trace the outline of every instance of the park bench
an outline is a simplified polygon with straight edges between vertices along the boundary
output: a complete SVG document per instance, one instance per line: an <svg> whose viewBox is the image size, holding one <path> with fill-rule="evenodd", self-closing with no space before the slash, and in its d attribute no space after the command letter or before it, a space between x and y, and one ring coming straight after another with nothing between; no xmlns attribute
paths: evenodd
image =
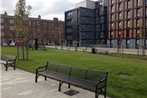
<svg viewBox="0 0 147 98"><path fill-rule="evenodd" d="M35 82L37 83L37 80L39 76L43 76L45 79L46 81L48 77L49 78L59 81L59 84L58 91L61 91L61 87L63 83L64 83L68 84L68 88L70 88L70 85L72 85L83 88L84 89L89 90L95 92L95 98L98 98L99 94L104 94L104 98L106 98L106 88L108 72L103 72L93 71L85 69L76 68L74 67L70 67L62 65L50 63L49 64L48 61L46 65L42 67L38 67L36 70Z"/></svg>
<svg viewBox="0 0 147 98"><path fill-rule="evenodd" d="M1 56L1 64L5 66L7 72L9 66L13 67L15 71L16 65L15 67L16 63L16 59L17 57L16 56L2 55Z"/></svg>

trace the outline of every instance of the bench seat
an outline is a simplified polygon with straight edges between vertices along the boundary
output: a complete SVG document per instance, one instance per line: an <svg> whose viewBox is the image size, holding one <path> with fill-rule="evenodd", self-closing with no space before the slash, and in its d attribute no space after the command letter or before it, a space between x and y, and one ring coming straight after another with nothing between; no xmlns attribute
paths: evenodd
<svg viewBox="0 0 147 98"><path fill-rule="evenodd" d="M56 80L59 81L61 81L65 83L69 83L73 85L78 86L80 85L80 87L87 89L91 91L95 91L95 89L96 83L90 81L86 81L83 79L78 78L74 77L70 77L66 75L60 74L62 73L52 72L47 71L43 72L40 72L39 75L45 76ZM98 84L100 85L97 87L101 88L105 86L103 84Z"/></svg>

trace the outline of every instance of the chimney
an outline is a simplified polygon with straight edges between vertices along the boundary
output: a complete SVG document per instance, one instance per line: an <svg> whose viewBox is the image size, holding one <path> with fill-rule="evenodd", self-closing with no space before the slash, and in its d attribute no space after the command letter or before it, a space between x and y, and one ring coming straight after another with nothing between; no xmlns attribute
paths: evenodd
<svg viewBox="0 0 147 98"><path fill-rule="evenodd" d="M7 15L7 12L5 10L4 15L8 16Z"/></svg>
<svg viewBox="0 0 147 98"><path fill-rule="evenodd" d="M38 15L38 18L41 19L41 17L42 16Z"/></svg>
<svg viewBox="0 0 147 98"><path fill-rule="evenodd" d="M52 20L57 22L58 20L58 18L52 18L54 19Z"/></svg>

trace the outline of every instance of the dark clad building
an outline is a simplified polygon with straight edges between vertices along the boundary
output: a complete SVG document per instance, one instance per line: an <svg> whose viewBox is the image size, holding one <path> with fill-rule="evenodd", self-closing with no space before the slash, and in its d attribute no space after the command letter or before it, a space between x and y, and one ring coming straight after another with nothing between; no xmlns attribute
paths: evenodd
<svg viewBox="0 0 147 98"><path fill-rule="evenodd" d="M85 7L78 7L76 8L65 12L65 36L66 44L72 46L76 41L78 44L78 46L89 46L99 44L106 44L107 42L107 11L107 7L100 4L100 2L96 2L87 0L80 3L82 4L86 3L88 5Z"/></svg>

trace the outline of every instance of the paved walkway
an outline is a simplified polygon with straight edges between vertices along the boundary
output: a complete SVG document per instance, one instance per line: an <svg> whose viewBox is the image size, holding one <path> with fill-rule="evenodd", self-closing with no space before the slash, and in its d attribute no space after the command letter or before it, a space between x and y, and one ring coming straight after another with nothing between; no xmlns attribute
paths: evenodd
<svg viewBox="0 0 147 98"><path fill-rule="evenodd" d="M94 93L89 91L85 90L72 86L71 87L72 91L73 90L79 91L79 93L75 95L71 96L64 94L64 92L69 90L66 84L62 86L62 92L58 92L58 82L50 79L47 80L49 81L44 81L44 78L40 77L39 76L38 83L35 83L34 80L35 75L31 73L23 71L18 69L14 70L10 67L9 67L8 71L5 71L5 67L0 65L0 87L1 89L0 98L95 98ZM103 98L103 96L98 97L101 98Z"/></svg>
<svg viewBox="0 0 147 98"><path fill-rule="evenodd" d="M120 52L120 53L133 54L142 54L142 49L138 49L140 50L136 49L128 49L124 48L123 50L121 47ZM118 49L116 48L108 48L96 47L97 50L105 50L109 52L110 53L117 53L118 51ZM89 47L85 48L87 47L78 47L78 51L84 51L91 52L91 48ZM75 51L75 47L68 47L64 46L63 49L66 50L70 50ZM47 46L45 47L52 48L61 49L61 46L55 46L57 47L53 46ZM147 55L147 48L145 51L146 54L144 55Z"/></svg>

